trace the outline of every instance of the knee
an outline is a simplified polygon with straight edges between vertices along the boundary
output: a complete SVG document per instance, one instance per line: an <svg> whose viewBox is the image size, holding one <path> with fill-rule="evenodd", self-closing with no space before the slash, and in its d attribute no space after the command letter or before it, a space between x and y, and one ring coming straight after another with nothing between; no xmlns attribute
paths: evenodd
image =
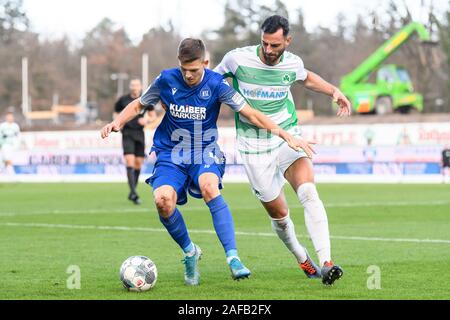
<svg viewBox="0 0 450 320"><path fill-rule="evenodd" d="M172 195L171 195L167 193L160 193L162 194L155 195L155 204L157 209L160 216L167 219L174 212L176 205L175 201Z"/></svg>
<svg viewBox="0 0 450 320"><path fill-rule="evenodd" d="M135 164L134 166L136 170L141 170L143 166L143 159L137 158L136 159Z"/></svg>
<svg viewBox="0 0 450 320"><path fill-rule="evenodd" d="M263 205L270 217L273 221L280 221L285 220L288 216L289 218L289 208L287 203L283 192L281 192L276 199L270 202L266 202L262 201Z"/></svg>
<svg viewBox="0 0 450 320"><path fill-rule="evenodd" d="M129 168L133 168L135 167L134 162L135 161L127 160L125 162L126 167Z"/></svg>
<svg viewBox="0 0 450 320"><path fill-rule="evenodd" d="M286 220L289 216L289 211L287 207L279 207L275 208L271 208L269 214L272 220L275 221L282 221Z"/></svg>
<svg viewBox="0 0 450 320"><path fill-rule="evenodd" d="M212 182L205 182L200 185L200 189L203 197L206 202L208 202L219 196L220 192L217 184Z"/></svg>

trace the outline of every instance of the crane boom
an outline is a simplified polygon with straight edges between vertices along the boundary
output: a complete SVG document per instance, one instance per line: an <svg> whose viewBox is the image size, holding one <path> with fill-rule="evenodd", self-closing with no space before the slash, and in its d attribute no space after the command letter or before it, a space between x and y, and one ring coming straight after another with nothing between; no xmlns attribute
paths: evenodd
<svg viewBox="0 0 450 320"><path fill-rule="evenodd" d="M421 23L413 22L404 27L396 34L388 40L376 51L356 68L356 69L342 78L341 85L343 88L349 85L353 85L362 81L373 71L375 70L388 58L401 46L408 41L408 40L416 31L421 41L430 41L430 36L425 27Z"/></svg>

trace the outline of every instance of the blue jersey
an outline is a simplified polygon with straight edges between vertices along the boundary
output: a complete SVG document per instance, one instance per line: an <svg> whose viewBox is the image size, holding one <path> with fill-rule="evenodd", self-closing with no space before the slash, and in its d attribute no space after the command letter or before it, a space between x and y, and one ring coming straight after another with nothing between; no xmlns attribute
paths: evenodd
<svg viewBox="0 0 450 320"><path fill-rule="evenodd" d="M190 159L198 157L193 153L200 154L208 147L216 144L218 139L217 130L217 121L222 103L229 105L235 112L239 112L245 105L245 100L223 79L222 75L206 69L202 81L194 87L189 87L185 82L179 68L163 71L142 96L139 102L145 107L152 107L161 101L167 111L161 123L155 132L152 151L172 151L178 148L188 148L191 152Z"/></svg>

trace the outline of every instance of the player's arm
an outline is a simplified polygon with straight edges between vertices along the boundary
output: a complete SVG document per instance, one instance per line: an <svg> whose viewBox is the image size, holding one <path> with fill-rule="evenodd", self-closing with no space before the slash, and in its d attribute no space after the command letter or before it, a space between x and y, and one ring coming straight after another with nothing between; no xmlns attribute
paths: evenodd
<svg viewBox="0 0 450 320"><path fill-rule="evenodd" d="M261 112L253 108L246 103L243 108L238 112L243 116L250 122L254 125L261 129L264 129L281 138L286 141L291 148L298 151L298 150L303 149L310 159L316 153L312 146L317 143L311 141L307 141L302 138L296 138L286 131L281 128L268 117Z"/></svg>
<svg viewBox="0 0 450 320"><path fill-rule="evenodd" d="M233 56L232 52L228 52L223 58L221 62L215 67L213 71L220 74L225 78L229 78L233 76L233 65L235 65L235 62L232 56Z"/></svg>
<svg viewBox="0 0 450 320"><path fill-rule="evenodd" d="M338 104L339 107L338 116L350 116L352 111L351 103L339 89L325 80L315 73L311 71L307 71L307 76L303 83L306 88L313 91L325 94L333 98L333 101Z"/></svg>
<svg viewBox="0 0 450 320"><path fill-rule="evenodd" d="M230 87L225 80L221 85L219 98L221 102L227 104L234 111L239 113L254 125L261 129L265 129L273 134L278 136L287 142L292 149L297 150L303 149L310 159L315 152L311 145L316 143L311 141L307 141L301 138L299 139L295 138L290 134L281 128L269 118L261 112L251 107L240 94Z"/></svg>
<svg viewBox="0 0 450 320"><path fill-rule="evenodd" d="M107 138L111 132L118 132L122 129L125 124L134 118L141 113L144 107L141 103L139 99L136 99L127 106L112 122L104 127L101 131L101 135L103 139Z"/></svg>
<svg viewBox="0 0 450 320"><path fill-rule="evenodd" d="M101 131L101 135L103 139L107 138L111 132L119 132L125 124L140 114L147 111L153 111L155 106L160 100L160 88L159 84L161 76L156 79L143 95L139 98L130 103L112 122L104 127Z"/></svg>
<svg viewBox="0 0 450 320"><path fill-rule="evenodd" d="M148 111L144 113L144 115L140 118L138 120L139 124L144 127L151 124L151 123L157 119L157 115L155 110L148 110Z"/></svg>

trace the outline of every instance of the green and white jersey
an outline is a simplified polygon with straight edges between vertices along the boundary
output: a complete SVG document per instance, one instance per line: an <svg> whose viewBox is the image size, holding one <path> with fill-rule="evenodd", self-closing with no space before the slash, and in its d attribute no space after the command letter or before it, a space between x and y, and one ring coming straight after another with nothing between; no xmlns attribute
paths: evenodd
<svg viewBox="0 0 450 320"><path fill-rule="evenodd" d="M19 144L19 140L20 130L19 126L15 123L12 123L4 122L0 124L0 146L4 146L7 145L13 147L17 147Z"/></svg>
<svg viewBox="0 0 450 320"><path fill-rule="evenodd" d="M252 107L262 112L269 117L282 128L286 130L297 127L298 121L294 102L290 88L297 81L304 81L307 77L307 71L301 58L289 52L284 53L279 64L275 66L269 66L263 63L259 56L260 46L251 46L237 49L226 54L222 61L214 71L233 79L234 87L247 101ZM282 139L254 126L242 115L236 113L236 124L238 136L238 147L241 152L249 154L266 153L278 148L284 143Z"/></svg>

